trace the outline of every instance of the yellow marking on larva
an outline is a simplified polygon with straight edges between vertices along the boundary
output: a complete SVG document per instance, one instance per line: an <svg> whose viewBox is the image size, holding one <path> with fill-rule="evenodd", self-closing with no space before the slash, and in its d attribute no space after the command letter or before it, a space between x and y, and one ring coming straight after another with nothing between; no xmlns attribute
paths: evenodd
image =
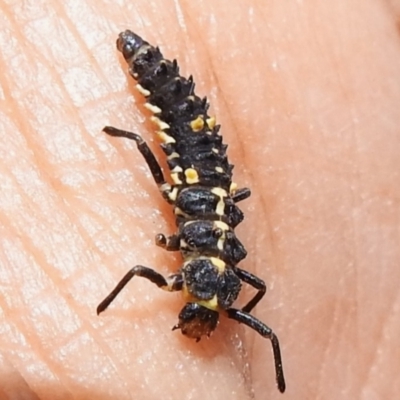
<svg viewBox="0 0 400 400"><path fill-rule="evenodd" d="M211 191L211 193L212 193L218 196L223 197L227 197L227 192L223 189L218 187L214 187Z"/></svg>
<svg viewBox="0 0 400 400"><path fill-rule="evenodd" d="M219 239L217 243L217 247L221 252L224 248L224 245L226 237L225 232L229 230L229 226L225 223L221 221L214 221L214 226L221 229L223 232L223 234Z"/></svg>
<svg viewBox="0 0 400 400"><path fill-rule="evenodd" d="M220 197L228 197L228 193L226 193L226 190L218 187L216 187L211 189L211 193L215 194Z"/></svg>
<svg viewBox="0 0 400 400"><path fill-rule="evenodd" d="M179 177L179 173L181 173L183 171L181 167L177 166L171 171L171 177L175 184L178 185L182 184L183 183Z"/></svg>
<svg viewBox="0 0 400 400"><path fill-rule="evenodd" d="M217 204L216 209L215 211L217 215L223 216L224 214L225 204L223 198L224 197L220 197L220 199Z"/></svg>
<svg viewBox="0 0 400 400"><path fill-rule="evenodd" d="M203 300L197 301L198 304L204 307L214 311L218 311L219 307L218 306L218 299L216 295L211 299L209 300Z"/></svg>
<svg viewBox="0 0 400 400"><path fill-rule="evenodd" d="M199 181L199 177L197 171L193 168L189 168L185 170L186 181L188 184L192 184L200 182Z"/></svg>
<svg viewBox="0 0 400 400"><path fill-rule="evenodd" d="M198 116L196 119L191 121L190 124L191 127L194 132L196 132L201 131L204 127L204 118L203 120L202 116Z"/></svg>
<svg viewBox="0 0 400 400"><path fill-rule="evenodd" d="M184 223L184 227L187 227L189 225L198 222L195 220L189 220L191 221L187 221Z"/></svg>
<svg viewBox="0 0 400 400"><path fill-rule="evenodd" d="M230 195L233 195L236 191L238 186L237 185L235 182L232 182L230 186L229 193L230 191Z"/></svg>
<svg viewBox="0 0 400 400"><path fill-rule="evenodd" d="M178 193L178 188L173 188L173 189L169 194L168 196L171 201L174 202L176 201Z"/></svg>
<svg viewBox="0 0 400 400"><path fill-rule="evenodd" d="M184 239L181 238L180 241L180 248L189 248L189 247L187 243Z"/></svg>
<svg viewBox="0 0 400 400"><path fill-rule="evenodd" d="M175 185L181 185L183 183L180 179L178 175L178 173L171 173L171 178L173 181Z"/></svg>
<svg viewBox="0 0 400 400"><path fill-rule="evenodd" d="M165 122L158 118L158 117L153 116L149 119L153 122L159 127L159 129L163 131L170 128L170 126Z"/></svg>
<svg viewBox="0 0 400 400"><path fill-rule="evenodd" d="M144 105L145 109L146 108L154 114L158 114L162 112L162 110L157 106L150 103L147 103L147 101Z"/></svg>
<svg viewBox="0 0 400 400"><path fill-rule="evenodd" d="M156 132L161 141L166 144L172 143L176 143L176 140L172 137L166 134L166 133L162 131L158 131Z"/></svg>
<svg viewBox="0 0 400 400"><path fill-rule="evenodd" d="M150 91L144 88L139 84L137 84L136 87L139 92L145 97L148 97L151 93Z"/></svg>
<svg viewBox="0 0 400 400"><path fill-rule="evenodd" d="M189 218L189 215L181 210L179 207L175 207L174 210L174 214L177 215L182 216L188 218Z"/></svg>
<svg viewBox="0 0 400 400"><path fill-rule="evenodd" d="M166 277L167 285L168 286L163 286L162 289L165 290L170 291L168 292L174 291L173 287L176 282L177 279L176 276L171 277L167 278Z"/></svg>
<svg viewBox="0 0 400 400"><path fill-rule="evenodd" d="M161 192L169 192L171 189L171 185L169 183L166 183L162 184L159 188Z"/></svg>
<svg viewBox="0 0 400 400"><path fill-rule="evenodd" d="M150 49L152 48L150 47L152 46L143 44L135 53L134 55L134 59L137 59L141 54L145 53Z"/></svg>
<svg viewBox="0 0 400 400"><path fill-rule="evenodd" d="M171 160L177 158L181 157L180 156L177 152L175 152L171 153L171 154L167 156L167 160Z"/></svg>
<svg viewBox="0 0 400 400"><path fill-rule="evenodd" d="M184 260L185 260L185 263L189 263L193 261L198 259L198 254L196 253L190 252L189 254L184 252L182 255Z"/></svg>
<svg viewBox="0 0 400 400"><path fill-rule="evenodd" d="M214 154L219 154L219 150L216 148L212 148L212 152L216 153Z"/></svg>
<svg viewBox="0 0 400 400"><path fill-rule="evenodd" d="M224 215L224 207L225 209L224 197L227 197L227 193L224 189L216 187L211 190L211 192L214 194L220 197L220 199L217 204L216 209L216 214L221 216Z"/></svg>
<svg viewBox="0 0 400 400"><path fill-rule="evenodd" d="M225 271L226 265L226 263L222 260L218 258L214 257L210 257L210 260L213 265L217 268L220 274L221 274Z"/></svg>
<svg viewBox="0 0 400 400"><path fill-rule="evenodd" d="M216 166L218 167L215 167L216 172L221 173L225 172L224 171L222 167Z"/></svg>
<svg viewBox="0 0 400 400"><path fill-rule="evenodd" d="M206 121L209 128L212 129L215 127L216 122L216 118L215 117L211 117L206 120Z"/></svg>
<svg viewBox="0 0 400 400"><path fill-rule="evenodd" d="M225 222L216 220L215 222L214 220L214 225L218 228L219 228L224 231L228 231L229 229L229 227Z"/></svg>

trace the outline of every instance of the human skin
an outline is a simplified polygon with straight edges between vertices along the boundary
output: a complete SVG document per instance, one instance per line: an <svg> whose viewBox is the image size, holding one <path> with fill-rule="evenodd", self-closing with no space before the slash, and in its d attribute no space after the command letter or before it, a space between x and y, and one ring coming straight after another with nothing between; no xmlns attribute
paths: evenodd
<svg viewBox="0 0 400 400"><path fill-rule="evenodd" d="M399 201L400 197L400 45L396 22L400 9L396 3L355 1L315 2L245 1L148 2L144 1L99 2L84 0L63 5L59 2L0 2L1 89L0 96L0 219L0 398L49 399L247 399L399 399L400 333L399 313L400 255ZM285 396L276 389L270 343L249 329L223 318L213 337L196 343L171 330L183 305L180 295L165 293L147 281L135 278L104 313L97 317L94 309L133 264L150 265L167 276L179 267L180 257L154 246L154 234L175 232L171 208L162 200L144 162L132 141L108 137L100 131L107 124L140 133L149 143L159 159L163 159L140 94L136 92L121 55L114 48L118 32L130 28L161 48L166 57L179 59L182 75L194 74L198 95L207 95L220 124L238 185L251 187L253 196L240 205L247 218L235 231L249 252L241 266L267 281L268 291L253 313L275 330L280 340L287 384ZM237 304L244 304L254 291L246 289Z"/></svg>

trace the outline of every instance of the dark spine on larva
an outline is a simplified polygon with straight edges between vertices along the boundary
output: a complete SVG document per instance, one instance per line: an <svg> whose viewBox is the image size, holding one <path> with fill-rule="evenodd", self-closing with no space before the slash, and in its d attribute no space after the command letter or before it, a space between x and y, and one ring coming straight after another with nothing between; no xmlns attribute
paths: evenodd
<svg viewBox="0 0 400 400"><path fill-rule="evenodd" d="M186 186L185 171L189 169L195 170L198 176L198 185L209 187L219 187L228 191L230 189L233 166L229 164L226 154L227 146L222 143L222 137L218 134L219 126L215 124L215 120L209 116L207 112L209 105L206 98L201 99L194 92L195 87L192 77L186 78L180 75L176 60L171 61L165 59L157 47L152 46L137 35L130 31L125 31L120 37L118 45L129 65L131 75L144 90L147 102L152 105L155 116L162 122L166 123L162 129L171 140L165 140L161 145L168 158L169 169L179 171L178 176L183 186Z"/></svg>

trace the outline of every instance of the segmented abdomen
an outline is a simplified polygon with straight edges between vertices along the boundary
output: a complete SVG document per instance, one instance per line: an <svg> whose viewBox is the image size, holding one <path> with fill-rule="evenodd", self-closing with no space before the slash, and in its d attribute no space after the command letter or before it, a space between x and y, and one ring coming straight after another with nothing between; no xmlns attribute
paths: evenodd
<svg viewBox="0 0 400 400"><path fill-rule="evenodd" d="M228 194L231 188L232 166L228 162L226 154L226 146L222 142L222 137L218 134L219 126L215 124L215 118L209 116L207 112L209 106L206 98L201 99L194 92L194 85L192 77L187 78L180 76L176 60L170 61L165 59L158 48L152 46L137 35L130 31L126 31L120 35L117 45L122 52L130 67L130 73L138 83L138 88L147 100L146 107L154 113L153 120L159 127L158 133L162 142L161 146L166 154L169 168L175 185L197 185L205 187L216 187L224 189Z"/></svg>

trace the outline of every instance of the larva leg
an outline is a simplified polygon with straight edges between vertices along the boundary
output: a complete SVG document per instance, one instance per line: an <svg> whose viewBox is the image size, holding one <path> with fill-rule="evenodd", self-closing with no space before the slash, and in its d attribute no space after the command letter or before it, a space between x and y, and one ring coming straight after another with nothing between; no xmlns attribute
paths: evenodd
<svg viewBox="0 0 400 400"><path fill-rule="evenodd" d="M112 127L107 126L102 130L106 133L111 136L118 137L123 137L134 140L136 142L138 149L144 158L150 170L152 175L155 182L159 188L164 198L169 202L169 195L171 191L171 185L167 183L165 179L161 168L158 162L153 153L141 136L137 134Z"/></svg>
<svg viewBox="0 0 400 400"><path fill-rule="evenodd" d="M183 279L181 274L177 274L173 275L166 279L160 274L154 270L144 266L138 265L129 270L126 274L120 281L117 285L103 301L98 305L97 310L97 314L99 314L105 310L127 284L134 276L140 276L145 278L155 284L160 288L167 291L178 291L182 289Z"/></svg>

